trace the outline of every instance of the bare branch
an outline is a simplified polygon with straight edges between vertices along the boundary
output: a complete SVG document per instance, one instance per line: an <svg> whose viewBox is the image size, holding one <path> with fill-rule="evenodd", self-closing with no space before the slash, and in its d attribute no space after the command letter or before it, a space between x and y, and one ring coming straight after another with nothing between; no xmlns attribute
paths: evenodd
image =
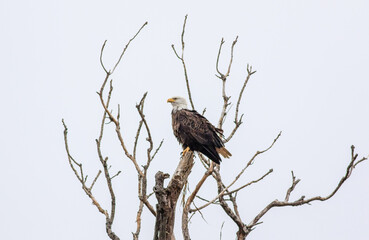
<svg viewBox="0 0 369 240"><path fill-rule="evenodd" d="M231 201L233 205L234 213L240 218L241 218L238 210L237 200L236 202L237 194L239 192L235 192L235 194L229 194L230 201Z"/></svg>
<svg viewBox="0 0 369 240"><path fill-rule="evenodd" d="M208 206L212 203L213 203L218 199L223 196L226 191L238 180L249 166L252 165L256 157L261 154L267 151L272 148L276 141L277 141L281 134L281 131L275 139L274 139L272 144L266 149L261 151L257 151L247 164L240 172L230 184L226 187L212 200L202 206L198 208L200 210ZM190 212L196 211L197 210L191 209Z"/></svg>
<svg viewBox="0 0 369 240"><path fill-rule="evenodd" d="M220 233L220 240L222 239L222 232L225 221L224 223L224 220L221 226Z"/></svg>
<svg viewBox="0 0 369 240"><path fill-rule="evenodd" d="M103 55L103 53L107 40L105 40L102 46L100 54L100 63L103 69L107 75L111 75L110 74L105 67L102 59Z"/></svg>
<svg viewBox="0 0 369 240"><path fill-rule="evenodd" d="M231 54L229 63L228 68L226 74L221 73L219 70L219 60L221 52L222 47L225 42L223 38L222 37L221 41L218 52L216 63L216 70L220 76L217 77L223 80L224 80L229 76L233 60L233 57L234 47L237 42L238 38L238 36L236 36L236 37L232 44L231 49Z"/></svg>
<svg viewBox="0 0 369 240"><path fill-rule="evenodd" d="M223 106L220 117L218 123L218 128L220 128L221 129L225 119L225 117L227 113L227 109L230 104L229 102L230 96L229 97L226 95L225 88L227 77L229 76L233 60L233 55L234 47L237 42L238 38L238 35L235 40L233 42L231 48L231 55L230 60L226 74L221 73L219 70L219 60L221 52L222 45L224 44L224 39L222 38L219 48L216 64L216 70L220 76L216 76L222 80L222 90Z"/></svg>
<svg viewBox="0 0 369 240"><path fill-rule="evenodd" d="M143 121L148 136L146 140L149 142L149 147L147 150L147 157L148 159L146 167L148 167L151 162L151 156L150 154L153 148L153 143L151 135L150 129L144 115L143 110L144 102L147 95L147 91L143 96L139 104L137 105L136 106L138 112L141 118L141 121Z"/></svg>
<svg viewBox="0 0 369 240"><path fill-rule="evenodd" d="M86 183L83 177L83 173L82 164L79 163L74 160L70 154L68 144L67 137L68 129L64 121L65 120L62 120L64 128L64 137L66 150L68 157L69 162L71 167L77 178L80 182L82 186L82 188L86 194L91 200L98 210L101 213L105 216L106 220L106 231L111 240L119 240L119 238L112 230L112 225L114 217L115 211L115 202L112 206L111 214L109 217L109 213L101 207L100 203L98 202L92 193L91 190L98 177L99 176L101 171L99 171L99 172L92 183L90 188L89 188L85 185ZM74 162L80 169L80 174L82 175L79 175L72 162Z"/></svg>
<svg viewBox="0 0 369 240"><path fill-rule="evenodd" d="M106 229L108 236L112 239L120 239L112 232L111 227L114 221L115 214L115 210L116 202L115 195L112 184L112 179L119 175L122 171L118 171L114 176L110 176L109 170L110 166L107 165L108 158L102 156L101 149L101 143L102 141L106 117L108 116L111 122L115 123L115 129L119 140L124 151L126 155L133 163L137 171L139 176L144 176L136 161L135 156L132 156L128 151L125 145L120 129L120 105L118 105L118 113L116 118L113 116L112 111L109 110L109 105L113 89L112 80L110 82L110 88L106 102L102 96L107 82L109 78L114 72L116 68L119 64L129 45L136 37L147 23L146 21L141 27L138 31L128 42L124 48L118 60L111 71L107 71L102 59L104 49L106 44L106 40L101 48L100 57L100 63L106 75L99 92L98 93L101 103L104 109L104 111L100 129L100 134L98 139L96 139L97 149L98 155L101 163L103 167L105 177L109 191L111 199L111 208L110 217L106 212ZM100 174L100 172L96 177L92 184L90 189L92 188L97 179ZM134 149L134 153L135 153L138 137L137 135ZM140 126L138 133L138 135L141 128Z"/></svg>
<svg viewBox="0 0 369 240"><path fill-rule="evenodd" d="M100 170L99 170L91 185L88 189L90 190L88 191L91 191L93 187L96 182L102 171Z"/></svg>
<svg viewBox="0 0 369 240"><path fill-rule="evenodd" d="M198 153L198 155L202 164L206 170L207 169L210 167L210 160L204 157L204 155L200 153Z"/></svg>
<svg viewBox="0 0 369 240"><path fill-rule="evenodd" d="M122 172L120 171L119 171L109 179L111 179L111 180L116 177Z"/></svg>
<svg viewBox="0 0 369 240"><path fill-rule="evenodd" d="M183 26L181 37L182 51L182 60L183 58L184 51L185 45L184 40L185 28L188 15L186 13L184 21Z"/></svg>
<svg viewBox="0 0 369 240"><path fill-rule="evenodd" d="M108 218L109 218L109 215L107 211L103 209L99 203L95 198L91 192L92 191L90 191L84 186L82 186L82 188L85 192L88 197L92 200L93 205L95 205L97 207L98 211L104 215Z"/></svg>
<svg viewBox="0 0 369 240"><path fill-rule="evenodd" d="M293 172L294 171L291 171L292 179L292 184L290 188L288 189L285 197L285 202L288 202L290 197L291 192L295 189L296 185L300 182L300 179L295 180L297 179L296 178Z"/></svg>
<svg viewBox="0 0 369 240"><path fill-rule="evenodd" d="M151 158L151 162L153 160L160 149L164 141L164 139L162 139L159 145L155 151Z"/></svg>
<svg viewBox="0 0 369 240"><path fill-rule="evenodd" d="M239 235L244 235L244 234L247 230L247 226L243 222L239 215L234 213L230 207L228 205L225 200L223 195L220 195L219 197L219 201L221 206L227 215L235 222L239 229L239 230L237 233L238 240L239 239L244 239ZM218 192L219 194L223 192L224 192L224 185L221 178L219 166L216 168L214 170L215 175L214 177L217 183L218 188Z"/></svg>
<svg viewBox="0 0 369 240"><path fill-rule="evenodd" d="M238 36L236 36L236 37L232 44L231 49L231 55L229 64L227 72L225 75L226 78L229 76L233 60L233 53L234 47L237 42L238 38Z"/></svg>
<svg viewBox="0 0 369 240"><path fill-rule="evenodd" d="M141 176L139 173L138 184L138 196L140 201L139 208L137 212L136 223L137 225L136 232L132 234L134 239L138 239L141 228L141 217L143 210L144 204L148 208L153 215L156 216L156 212L147 199L147 172L150 164L153 158L151 156L151 152L153 148L153 141L151 135L150 129L146 120L143 112L144 106L144 102L147 95L147 91L143 96L138 104L136 104L136 108L141 118L139 123L139 127L136 134L134 146L134 151L133 155L136 160L136 150L138 139L142 126L144 125L146 130L147 136L146 140L149 142L149 146L147 150L147 163L143 167L143 171Z"/></svg>
<svg viewBox="0 0 369 240"><path fill-rule="evenodd" d="M244 188L249 186L262 180L267 176L273 172L273 169L270 169L270 170L258 179L252 181L234 190L228 192L223 195L230 195L234 193L236 193Z"/></svg>
<svg viewBox="0 0 369 240"><path fill-rule="evenodd" d="M68 132L68 129L64 121L64 119L62 119L62 123L64 127L64 141L67 154L69 163L75 175L82 185L83 183L84 185L83 175L82 164L79 163L75 161L73 157L71 155L69 149L67 136ZM73 163L77 165L79 168L81 173L81 177L75 168L73 164Z"/></svg>
<svg viewBox="0 0 369 240"><path fill-rule="evenodd" d="M124 48L118 60L114 66L112 71L107 71L102 62L102 56L103 50L105 46L105 41L103 47L102 47L100 59L101 63L101 64L106 74L105 80L104 80L99 92L98 93L100 100L101 103L104 109L106 114L108 115L110 120L115 124L116 128L115 128L117 135L122 147L125 154L133 163L139 175L143 175L142 171L138 165L136 160L134 156L133 156L129 153L122 136L120 129L120 124L119 120L120 116L120 107L118 107L118 114L116 119L112 114L112 113L108 108L108 102L111 95L111 93L113 89L112 85L112 81L111 81L109 94L107 102L105 102L103 98L103 94L105 87L106 84L109 78L114 72L116 68L119 64L128 47L130 44L137 36L141 31L148 23L146 21L131 39L130 39Z"/></svg>
<svg viewBox="0 0 369 240"><path fill-rule="evenodd" d="M184 59L184 52L185 44L184 39L185 29L187 18L188 15L186 15L184 20L182 32L181 37L181 41L182 49L181 56L178 54L173 43L171 46L175 54L179 60L181 60L184 72L186 84L188 95L191 106L194 111L195 108L193 102L191 93L190 88L189 82L186 65Z"/></svg>
<svg viewBox="0 0 369 240"><path fill-rule="evenodd" d="M143 176L138 175L138 196L140 200L139 206L136 217L136 222L137 228L136 226L136 231L135 233L131 233L133 234L133 238L134 240L138 240L139 238L139 234L141 230L141 216L143 211L144 203L142 200L142 182Z"/></svg>
<svg viewBox="0 0 369 240"><path fill-rule="evenodd" d="M334 196L336 192L340 189L343 184L350 176L355 166L359 162L363 162L369 158L365 157L357 161L358 154L355 154L354 151L355 147L351 145L351 160L346 169L346 173L341 179L338 184L335 188L330 194L325 197L318 196L307 199L303 196L296 200L291 202L289 201L289 197L292 192L299 181L299 179L296 179L292 172L292 183L291 187L287 191L287 195L286 193L285 201L274 200L263 209L253 220L248 226L250 228L256 225L259 221L268 211L274 207L294 206L298 206L302 205L307 204L314 201L325 201L329 199Z"/></svg>
<svg viewBox="0 0 369 240"><path fill-rule="evenodd" d="M121 54L112 71L111 72L112 75L113 73L114 72L116 68L119 64L121 60L129 45L136 37L140 32L148 23L149 22L145 22L137 32L128 42L124 48Z"/></svg>
<svg viewBox="0 0 369 240"><path fill-rule="evenodd" d="M251 67L248 63L247 66L247 72L248 74L241 89L238 100L236 106L235 118L235 122L239 121L238 120L238 115L239 107L243 94L243 93L248 82L252 74L253 75L257 71L252 71L252 65Z"/></svg>
<svg viewBox="0 0 369 240"><path fill-rule="evenodd" d="M107 76L98 94L100 99L100 101L106 113L109 117L110 119L115 125L116 126L115 130L121 145L126 156L131 160L135 167L139 175L141 175L143 174L140 168L137 163L136 159L129 153L122 136L120 129L120 122L114 117L104 101L103 97L102 93L103 94L104 87L106 83L108 77L109 77L107 73ZM113 87L109 88L112 89L112 88Z"/></svg>
<svg viewBox="0 0 369 240"><path fill-rule="evenodd" d="M133 158L137 159L136 158L136 151L139 137L140 133L143 123L142 119L139 123L139 124L136 134L134 143L133 154Z"/></svg>
<svg viewBox="0 0 369 240"><path fill-rule="evenodd" d="M137 226L136 228L136 232L135 233L131 233L133 234L133 238L134 240L138 240L139 238L139 236L141 228L141 216L143 211L143 207L144 205L143 201L140 201L139 208L138 212L137 210L136 222Z"/></svg>
<svg viewBox="0 0 369 240"><path fill-rule="evenodd" d="M107 163L108 157L104 158L102 155L101 148L101 144L103 136L106 117L106 112L104 111L100 127L100 134L98 139L96 139L97 149L99 159L103 167L104 173L111 198L111 210L110 217L107 218L112 226L114 220L115 214L115 209L116 203L115 194L113 189L110 175ZM113 90L112 81L110 81L110 88L107 99L106 104L106 108L108 108L110 103L111 95ZM106 85L106 82L107 78L104 81ZM109 74L110 73L107 73L108 78ZM103 90L103 88L100 89Z"/></svg>
<svg viewBox="0 0 369 240"><path fill-rule="evenodd" d="M176 56L179 60L183 60L182 59L178 54L174 46L174 44L171 45L171 46Z"/></svg>
<svg viewBox="0 0 369 240"><path fill-rule="evenodd" d="M206 202L210 202L210 201L204 198L199 196L200 195L196 195L196 199L197 198L201 200ZM213 203L211 204L219 204L217 201ZM197 208L198 207L194 208L197 209Z"/></svg>
<svg viewBox="0 0 369 240"><path fill-rule="evenodd" d="M224 140L225 143L231 140L231 139L234 135L240 126L243 122L242 123L242 119L244 115L242 114L238 121L237 122L233 122L235 123L235 127L234 128L231 132L229 136Z"/></svg>
<svg viewBox="0 0 369 240"><path fill-rule="evenodd" d="M219 75L219 76L216 77L222 78L220 77L223 75L219 70L219 60L221 52L222 47L224 43L225 43L224 38L222 38L220 44L217 56L216 65L216 70Z"/></svg>
<svg viewBox="0 0 369 240"><path fill-rule="evenodd" d="M103 158L101 151L101 143L96 138L97 149L99 158L101 163L102 163L105 177L106 181L109 191L111 199L111 208L110 219L112 223L113 223L115 215L115 209L116 201L115 194L113 189L110 175L107 164L108 158Z"/></svg>
<svg viewBox="0 0 369 240"><path fill-rule="evenodd" d="M226 138L224 142L228 142L234 135L237 130L242 123L243 114L241 114L240 118L238 118L239 110L239 108L244 91L248 82L250 78L256 71L252 71L252 66L249 66L249 64L247 64L247 73L248 73L243 85L239 94L239 95L236 106L235 115L235 121L234 119L235 126L228 138Z"/></svg>
<svg viewBox="0 0 369 240"><path fill-rule="evenodd" d="M182 218L182 229L183 235L185 240L189 240L190 239L188 225L188 215L190 208L190 206L206 179L210 176L213 171L214 167L214 163L212 161L210 167L206 172L205 172L203 176L200 180L196 186L195 190L192 193L188 198L185 205L183 209ZM201 210L197 208L198 212L199 211Z"/></svg>

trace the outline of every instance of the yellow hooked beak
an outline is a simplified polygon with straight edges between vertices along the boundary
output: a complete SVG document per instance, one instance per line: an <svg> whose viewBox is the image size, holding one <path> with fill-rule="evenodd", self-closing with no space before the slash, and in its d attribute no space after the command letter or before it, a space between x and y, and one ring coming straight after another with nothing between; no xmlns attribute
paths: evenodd
<svg viewBox="0 0 369 240"><path fill-rule="evenodd" d="M167 101L167 103L175 102L176 101L172 98L169 98Z"/></svg>

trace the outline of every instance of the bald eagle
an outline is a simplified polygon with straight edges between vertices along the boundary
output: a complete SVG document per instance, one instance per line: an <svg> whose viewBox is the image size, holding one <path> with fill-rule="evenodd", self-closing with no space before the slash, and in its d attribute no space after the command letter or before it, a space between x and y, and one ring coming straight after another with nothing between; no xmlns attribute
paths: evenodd
<svg viewBox="0 0 369 240"><path fill-rule="evenodd" d="M174 134L178 141L181 143L184 150L182 154L183 155L188 151L197 151L202 153L217 164L220 164L221 159L219 154L228 159L232 154L224 147L224 144L218 134L222 134L222 130L215 127L203 116L194 110L188 110L186 100L182 97L172 97L167 100L167 102L172 104L173 108L172 113L172 125Z"/></svg>

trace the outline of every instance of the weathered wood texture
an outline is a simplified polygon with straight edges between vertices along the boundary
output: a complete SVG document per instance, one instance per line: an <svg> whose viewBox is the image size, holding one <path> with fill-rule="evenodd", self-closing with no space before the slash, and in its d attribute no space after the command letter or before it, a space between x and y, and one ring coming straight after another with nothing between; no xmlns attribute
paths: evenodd
<svg viewBox="0 0 369 240"><path fill-rule="evenodd" d="M186 182L189 175L194 164L193 156L193 152L187 152L182 158L179 163L175 171L166 188L164 186L164 180L169 178L169 174L160 171L156 173L155 178L156 183L155 184L154 190L158 203L156 206L157 212L154 236L154 240L174 240L175 238L173 232L175 220L175 211L177 202L181 192Z"/></svg>

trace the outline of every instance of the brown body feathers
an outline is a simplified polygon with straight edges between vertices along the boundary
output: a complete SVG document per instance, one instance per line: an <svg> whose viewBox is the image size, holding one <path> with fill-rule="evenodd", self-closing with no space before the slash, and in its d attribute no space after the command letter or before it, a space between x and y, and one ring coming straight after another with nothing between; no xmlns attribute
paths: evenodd
<svg viewBox="0 0 369 240"><path fill-rule="evenodd" d="M191 151L197 151L202 153L206 156L213 161L218 164L220 163L221 159L219 155L220 154L225 158L229 158L231 154L224 146L224 144L218 134L222 134L222 130L216 128L204 117L194 110L182 109L177 110L173 108L172 115L172 125L174 134L178 140L182 145L185 150L188 146Z"/></svg>

